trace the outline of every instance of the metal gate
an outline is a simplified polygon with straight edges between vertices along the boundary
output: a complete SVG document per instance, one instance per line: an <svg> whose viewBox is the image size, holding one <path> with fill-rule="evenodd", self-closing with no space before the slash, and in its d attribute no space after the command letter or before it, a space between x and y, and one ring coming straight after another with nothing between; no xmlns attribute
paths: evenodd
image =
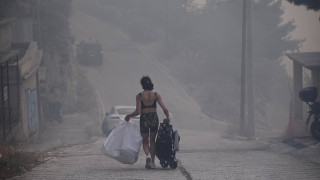
<svg viewBox="0 0 320 180"><path fill-rule="evenodd" d="M12 129L17 123L20 119L20 111L19 107L20 97L19 88L20 90L19 84L20 76L18 64L18 57L14 57L4 62L0 62L0 128L1 132L0 133L0 139L5 140L7 136L12 130Z"/></svg>

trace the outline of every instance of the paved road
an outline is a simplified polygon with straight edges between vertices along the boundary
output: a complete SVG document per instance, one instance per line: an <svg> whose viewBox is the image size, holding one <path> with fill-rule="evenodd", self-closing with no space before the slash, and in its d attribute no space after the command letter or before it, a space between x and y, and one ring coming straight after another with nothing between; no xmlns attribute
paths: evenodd
<svg viewBox="0 0 320 180"><path fill-rule="evenodd" d="M49 161L37 167L30 172L21 176L18 176L12 179L40 180L47 179L133 179L212 179L223 180L227 179L248 180L252 179L256 180L283 179L299 180L303 179L318 180L320 176L320 165L315 163L284 154L274 153L266 150L269 145L262 142L250 141L237 141L219 138L214 134L209 132L185 130L180 130L181 136L181 151L177 153L177 157L180 161L179 167L175 170L161 168L158 162L156 170L148 170L144 168L144 155L140 150L140 156L137 163L133 165L124 165L110 158L102 153L100 149L105 139L101 137L93 143L68 147L53 151L49 153Z"/></svg>
<svg viewBox="0 0 320 180"><path fill-rule="evenodd" d="M100 67L86 68L87 74L90 79L96 88L101 99L105 112L115 105L135 105L135 97L137 93L142 91L140 83L140 78L144 75L149 75L155 84L155 90L161 94L167 107L174 117L177 128L200 129L211 129L210 119L202 113L198 104L169 76L164 71L159 64L146 54L124 35L119 31L100 21L79 11L75 11L75 15L72 19L72 29L77 40L88 39L90 38L97 39L103 44L104 54L104 64ZM222 125L215 130L222 130ZM160 116L163 115L161 111L159 111Z"/></svg>
<svg viewBox="0 0 320 180"><path fill-rule="evenodd" d="M269 151L270 145L263 141L243 141L221 138L221 134L225 131L226 125L210 119L201 113L201 109L170 76L168 76L162 68L126 37L114 28L76 9L71 20L71 28L77 40L85 39L91 37L99 40L104 45L104 64L100 67L89 67L83 68L96 89L104 112L114 105L123 104L135 104L135 94L141 90L139 80L143 74L149 74L154 81L156 90L162 95L169 109L174 115L174 128L179 129L181 137L180 146L181 151L177 153L177 157L180 161L179 166L176 170L162 169L157 162L157 170L145 170L144 165L144 155L141 149L139 161L134 165L124 165L103 154L100 149L106 137L98 137L96 141L86 144L67 147L51 151L48 162L41 165L24 175L15 177L14 179L246 179L320 179L320 168L319 164L286 154ZM200 129L209 129L212 131L200 131Z"/></svg>

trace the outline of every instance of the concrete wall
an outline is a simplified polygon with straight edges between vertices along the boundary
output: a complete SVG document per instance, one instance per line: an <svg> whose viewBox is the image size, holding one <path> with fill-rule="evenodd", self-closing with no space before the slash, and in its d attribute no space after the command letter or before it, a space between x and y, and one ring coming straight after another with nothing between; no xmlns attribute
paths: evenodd
<svg viewBox="0 0 320 180"><path fill-rule="evenodd" d="M318 70L312 70L312 81L311 79L312 86L317 87L318 91L318 95L317 100L320 101L320 69Z"/></svg>
<svg viewBox="0 0 320 180"><path fill-rule="evenodd" d="M302 71L303 67L298 63L294 62L293 65L293 89L293 119L296 121L300 121L300 123L303 119L303 111L302 113L303 107L303 103L300 99L299 96L299 92L303 87L303 75Z"/></svg>
<svg viewBox="0 0 320 180"><path fill-rule="evenodd" d="M41 117L39 117L39 111L38 106L39 104L37 94L38 96L37 82L38 68L40 64L42 57L42 51L38 50L36 42L31 42L28 49L25 54L23 58L19 60L20 80L20 94L21 116L22 122L20 126L21 130L21 134L19 134L20 139L24 141L36 141L38 137L39 128L39 124L41 120Z"/></svg>
<svg viewBox="0 0 320 180"><path fill-rule="evenodd" d="M40 50L38 50L37 43L35 42L30 42L28 49L25 54L23 58L19 60L19 62L20 74L22 79L26 79L32 74L36 72L39 67L42 57L42 51Z"/></svg>
<svg viewBox="0 0 320 180"><path fill-rule="evenodd" d="M29 78L25 79L21 82L20 89L20 95L21 115L21 124L20 126L22 129L20 136L22 141L29 140L34 134L36 138L38 131L37 131L33 134L29 133L29 116L32 116L34 119L34 115L32 114L30 114L30 109L28 113L28 109L33 108L33 107L30 107L30 101L28 101L28 95L30 91L37 91L36 86L36 73L33 73ZM37 114L35 114L36 116L36 121L40 122ZM35 125L38 126L35 128L39 130L39 125ZM35 110L37 113L37 104L35 107L36 108Z"/></svg>

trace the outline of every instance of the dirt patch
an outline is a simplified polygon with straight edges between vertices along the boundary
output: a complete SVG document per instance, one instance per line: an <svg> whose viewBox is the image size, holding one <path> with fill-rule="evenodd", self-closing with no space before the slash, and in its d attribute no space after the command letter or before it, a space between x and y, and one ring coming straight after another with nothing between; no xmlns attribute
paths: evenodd
<svg viewBox="0 0 320 180"><path fill-rule="evenodd" d="M33 152L25 152L19 151L14 147L11 145L7 145L1 144L0 147L0 178L3 179L11 178L11 177L27 172L25 171L29 171L36 166L46 161L46 154L41 154Z"/></svg>

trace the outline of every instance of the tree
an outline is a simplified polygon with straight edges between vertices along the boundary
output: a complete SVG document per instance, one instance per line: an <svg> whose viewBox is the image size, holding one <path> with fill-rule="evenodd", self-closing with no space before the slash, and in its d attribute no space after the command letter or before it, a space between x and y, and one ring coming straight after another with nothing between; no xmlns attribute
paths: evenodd
<svg viewBox="0 0 320 180"><path fill-rule="evenodd" d="M193 47L197 52L196 58L188 60L178 55L183 53L183 48L180 47L176 57L172 61L173 66L170 67L177 76L179 76L189 89L196 97L207 112L213 115L217 115L226 119L238 118L238 106L240 74L240 70L241 24L241 1L228 1L215 7L208 6L200 13L189 14L188 18L179 21L179 27L175 26L175 30L173 36L173 41L182 42L183 47ZM283 24L281 17L284 12L281 6L281 1L264 0L253 3L253 19L252 23L253 33L253 58L255 62L255 83L257 115L261 125L264 119L280 119L287 120L283 117L288 114L286 107L289 98L289 94L287 89L287 85L289 78L283 65L281 59L283 52L297 50L301 41L297 40L292 40L288 35L295 27L292 21ZM276 113L271 113L269 109L269 104L277 104L277 107L285 107L281 110L278 108ZM190 48L185 48L185 53L191 53ZM274 114L282 114L282 117L275 117Z"/></svg>
<svg viewBox="0 0 320 180"><path fill-rule="evenodd" d="M23 1L15 0L3 0L1 1L0 2L0 18L13 17L21 17L32 16L33 4L34 6L35 0L27 0Z"/></svg>
<svg viewBox="0 0 320 180"><path fill-rule="evenodd" d="M320 1L318 0L287 0L288 2L293 3L293 4L298 6L302 5L306 6L308 10L310 10L319 11L320 9Z"/></svg>
<svg viewBox="0 0 320 180"><path fill-rule="evenodd" d="M39 6L39 13L41 37L41 41L40 43L43 48L49 50L54 50L54 48L64 54L69 54L69 50L67 49L68 45L71 41L68 17L70 16L71 12L71 0L57 0L51 1L45 0L41 0L35 7Z"/></svg>

